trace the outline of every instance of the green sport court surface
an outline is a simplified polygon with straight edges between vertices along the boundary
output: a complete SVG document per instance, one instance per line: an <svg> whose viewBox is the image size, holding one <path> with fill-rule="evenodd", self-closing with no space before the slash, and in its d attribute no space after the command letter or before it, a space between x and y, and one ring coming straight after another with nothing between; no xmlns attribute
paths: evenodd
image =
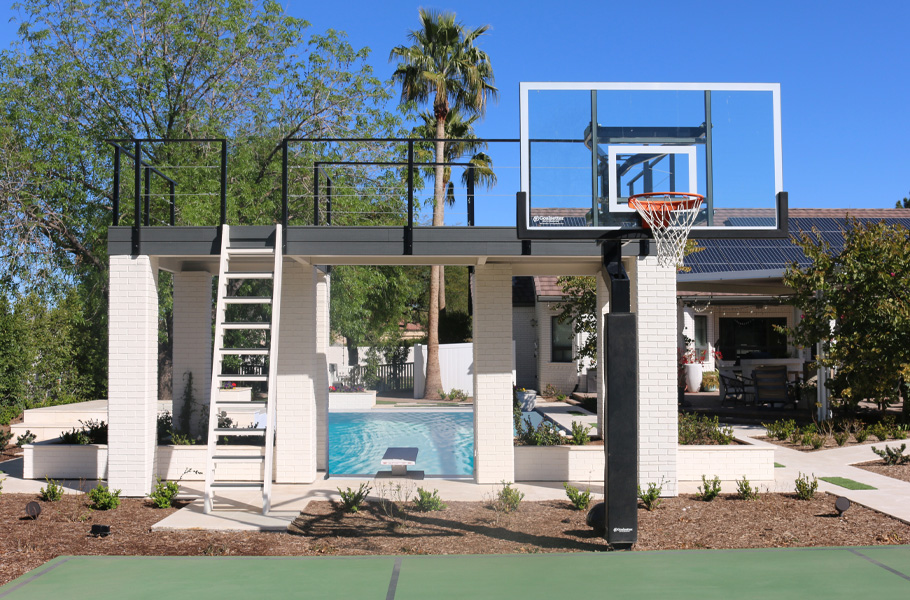
<svg viewBox="0 0 910 600"><path fill-rule="evenodd" d="M541 598L549 600L567 595L614 598L663 597L669 593L676 600L746 598L803 599L810 597L855 599L869 596L910 598L910 546L859 547L510 555L339 557L318 558L290 557L59 557L0 588L0 599L70 598L191 598L195 599L248 597L391 599Z"/></svg>

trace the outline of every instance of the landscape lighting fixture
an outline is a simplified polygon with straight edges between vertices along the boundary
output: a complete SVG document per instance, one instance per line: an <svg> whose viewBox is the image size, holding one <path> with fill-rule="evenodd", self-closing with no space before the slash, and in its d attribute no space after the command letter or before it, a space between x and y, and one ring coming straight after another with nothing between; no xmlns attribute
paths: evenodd
<svg viewBox="0 0 910 600"><path fill-rule="evenodd" d="M851 504L849 500L845 497L838 497L835 502L835 508L838 514L838 516L842 516L844 512L850 508Z"/></svg>
<svg viewBox="0 0 910 600"><path fill-rule="evenodd" d="M27 516L33 520L37 519L41 513L42 509L39 503L34 501L32 501L26 504L25 511Z"/></svg>
<svg viewBox="0 0 910 600"><path fill-rule="evenodd" d="M111 534L111 529L109 525L93 524L91 527L90 534L94 537L106 537Z"/></svg>

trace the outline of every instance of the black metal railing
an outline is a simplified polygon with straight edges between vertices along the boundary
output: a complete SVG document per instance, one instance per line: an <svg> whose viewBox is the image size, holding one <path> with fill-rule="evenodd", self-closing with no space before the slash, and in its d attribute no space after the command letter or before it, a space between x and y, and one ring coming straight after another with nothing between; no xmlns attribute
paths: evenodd
<svg viewBox="0 0 910 600"><path fill-rule="evenodd" d="M347 375L342 379L349 385L357 385L374 388L379 392L394 391L406 391L414 389L414 362L407 363L379 365L374 373L370 368L365 366L356 366L351 368Z"/></svg>

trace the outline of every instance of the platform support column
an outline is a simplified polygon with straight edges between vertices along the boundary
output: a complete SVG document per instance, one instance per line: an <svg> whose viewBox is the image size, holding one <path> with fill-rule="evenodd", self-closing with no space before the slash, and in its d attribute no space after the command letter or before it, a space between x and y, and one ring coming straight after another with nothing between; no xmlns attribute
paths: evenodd
<svg viewBox="0 0 910 600"><path fill-rule="evenodd" d="M173 420L176 427L181 427L185 420L184 411L192 412L189 418L190 430L182 432L197 436L208 426L204 419L204 407L210 405L212 346L212 275L204 271L174 273L173 279L173 369L172 373ZM187 406L184 401L188 380L187 373L192 373L194 406Z"/></svg>

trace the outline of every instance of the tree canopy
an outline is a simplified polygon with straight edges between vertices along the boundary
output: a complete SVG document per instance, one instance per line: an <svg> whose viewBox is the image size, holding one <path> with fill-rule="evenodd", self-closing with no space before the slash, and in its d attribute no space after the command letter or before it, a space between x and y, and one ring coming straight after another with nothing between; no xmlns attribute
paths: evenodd
<svg viewBox="0 0 910 600"><path fill-rule="evenodd" d="M850 408L865 398L885 405L896 400L901 377L910 364L910 298L906 292L910 287L910 239L906 228L881 222L863 222L850 218L843 232L843 248L835 251L818 231L804 232L794 239L809 260L806 267L793 263L786 271L784 282L793 289L792 303L802 311L801 319L790 332L798 344L807 346L821 342L825 356L818 361L832 370L827 384L833 396Z"/></svg>

